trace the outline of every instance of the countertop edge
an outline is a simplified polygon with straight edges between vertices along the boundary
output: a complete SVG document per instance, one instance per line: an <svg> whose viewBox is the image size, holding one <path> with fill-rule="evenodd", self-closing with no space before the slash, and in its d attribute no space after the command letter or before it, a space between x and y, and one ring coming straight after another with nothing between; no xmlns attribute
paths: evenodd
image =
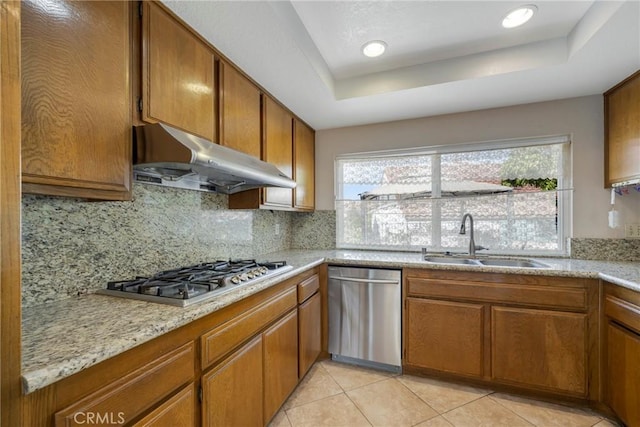
<svg viewBox="0 0 640 427"><path fill-rule="evenodd" d="M333 250L317 251L291 250L277 253L288 254L292 258L298 257L298 262L292 270L266 281L248 288L241 292L231 293L222 301L206 302L191 309L187 309L172 307L176 315L170 320L163 319L150 325L146 328L139 330L136 335L119 341L115 345L111 342L98 347L77 357L64 359L54 363L22 372L23 393L28 394L75 374L83 370L207 315L324 263L340 265L358 265L401 269L406 268L417 268L514 274L545 275L568 277L601 279L640 293L640 283L587 267L572 269L563 268L561 262L555 265L547 259L539 260L551 264L551 269L528 269L505 267L486 267L436 264L426 264L418 259L401 260L399 255L387 255L387 259L374 259L386 256L362 252ZM146 303L137 301L132 307L145 308L139 304L152 304L146 308L151 307L171 313L173 311L167 306L157 307L156 303ZM85 298L115 298L102 295L90 295ZM585 265L607 264L594 261L585 261ZM351 257L343 255L352 253L359 255Z"/></svg>

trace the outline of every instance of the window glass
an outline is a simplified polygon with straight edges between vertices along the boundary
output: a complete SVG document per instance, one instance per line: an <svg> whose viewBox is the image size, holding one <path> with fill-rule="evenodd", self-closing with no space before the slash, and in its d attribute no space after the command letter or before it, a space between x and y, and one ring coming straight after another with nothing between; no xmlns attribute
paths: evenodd
<svg viewBox="0 0 640 427"><path fill-rule="evenodd" d="M570 188L566 188L570 179L569 160L569 142L550 144L481 149L476 146L464 147L464 151L438 153L436 149L427 154L421 153L402 155L396 152L387 156L376 153L338 158L336 164L336 182L337 246L343 248L358 248L402 250L419 250L422 246L432 250L467 251L469 236L459 234L461 217L468 212L474 217L475 243L489 248L488 253L519 253L560 254L565 252L564 241L569 229Z"/></svg>

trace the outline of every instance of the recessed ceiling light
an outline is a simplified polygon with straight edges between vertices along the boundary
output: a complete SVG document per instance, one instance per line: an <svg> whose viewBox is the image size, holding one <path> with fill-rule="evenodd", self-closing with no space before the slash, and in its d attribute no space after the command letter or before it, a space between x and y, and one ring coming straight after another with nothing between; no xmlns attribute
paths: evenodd
<svg viewBox="0 0 640 427"><path fill-rule="evenodd" d="M385 42L378 40L368 42L363 45L362 50L363 54L368 57L377 57L383 54L387 46Z"/></svg>
<svg viewBox="0 0 640 427"><path fill-rule="evenodd" d="M522 25L531 19L531 18L537 10L537 7L534 5L525 5L513 10L506 15L502 22L502 26L505 28L513 28Z"/></svg>

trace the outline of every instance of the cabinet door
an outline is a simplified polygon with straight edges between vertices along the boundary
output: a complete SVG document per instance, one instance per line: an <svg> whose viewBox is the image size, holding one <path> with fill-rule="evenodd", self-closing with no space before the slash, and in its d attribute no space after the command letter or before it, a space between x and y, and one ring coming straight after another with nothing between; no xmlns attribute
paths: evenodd
<svg viewBox="0 0 640 427"><path fill-rule="evenodd" d="M298 311L299 333L299 362L298 373L299 379L303 377L317 359L321 351L321 295L317 293L299 306Z"/></svg>
<svg viewBox="0 0 640 427"><path fill-rule="evenodd" d="M195 426L195 388L193 383L181 390L138 422L133 425L136 427L158 427Z"/></svg>
<svg viewBox="0 0 640 427"><path fill-rule="evenodd" d="M625 424L629 426L640 426L640 336L609 322L606 329L607 363L605 368L606 388L605 401Z"/></svg>
<svg viewBox="0 0 640 427"><path fill-rule="evenodd" d="M265 96L264 101L264 132L265 138L264 147L263 160L274 165L282 172L289 177L293 177L293 154L292 117L290 113L270 98ZM285 188L266 188L264 191L264 204L288 207L291 207L293 202L293 190Z"/></svg>
<svg viewBox="0 0 640 427"><path fill-rule="evenodd" d="M297 310L294 310L268 329L263 334L264 366L264 420L265 424L273 417L297 384L298 380L298 323Z"/></svg>
<svg viewBox="0 0 640 427"><path fill-rule="evenodd" d="M413 298L407 298L405 316L405 364L442 371L472 376L483 376L483 361L485 310L483 305Z"/></svg>
<svg viewBox="0 0 640 427"><path fill-rule="evenodd" d="M144 1L143 6L142 29L143 33L143 64L142 69L143 111L143 120L154 122L160 121L213 141L215 134L214 56L209 47L156 3Z"/></svg>
<svg viewBox="0 0 640 427"><path fill-rule="evenodd" d="M235 352L218 366L202 377L202 421L204 426L263 426L263 348L261 334Z"/></svg>
<svg viewBox="0 0 640 427"><path fill-rule="evenodd" d="M261 144L262 140L261 129L261 92L255 85L232 66L220 60L219 65L220 93L220 144L253 156L257 158L261 158Z"/></svg>
<svg viewBox="0 0 640 427"><path fill-rule="evenodd" d="M640 71L605 94L605 184L609 188L612 183L625 181L640 177Z"/></svg>
<svg viewBox="0 0 640 427"><path fill-rule="evenodd" d="M295 168L294 179L298 185L294 190L295 196L294 207L306 210L313 210L315 206L315 136L313 130L296 119L295 124L294 147L294 162Z"/></svg>
<svg viewBox="0 0 640 427"><path fill-rule="evenodd" d="M86 2L62 0L45 5L38 1L22 1L22 176L24 192L94 198L108 200L125 200L130 198L131 180L131 159L130 60L130 11L128 2Z"/></svg>
<svg viewBox="0 0 640 427"><path fill-rule="evenodd" d="M571 393L582 396L587 394L587 315L583 314L501 307L492 307L492 374L494 380L532 386L549 390Z"/></svg>

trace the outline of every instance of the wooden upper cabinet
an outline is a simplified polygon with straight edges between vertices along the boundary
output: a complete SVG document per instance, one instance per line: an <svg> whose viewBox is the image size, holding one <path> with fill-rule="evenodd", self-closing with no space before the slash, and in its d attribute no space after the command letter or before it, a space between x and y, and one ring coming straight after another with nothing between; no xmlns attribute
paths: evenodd
<svg viewBox="0 0 640 427"><path fill-rule="evenodd" d="M295 131L294 136L294 163L295 167L294 176L297 185L294 191L295 196L294 201L294 207L303 210L313 210L315 206L315 135L313 130L298 120L294 120Z"/></svg>
<svg viewBox="0 0 640 427"><path fill-rule="evenodd" d="M640 70L604 94L605 110L605 186L609 188L612 184L640 179Z"/></svg>
<svg viewBox="0 0 640 427"><path fill-rule="evenodd" d="M293 117L289 112L270 98L266 96L264 98L264 133L263 160L274 165L282 172L289 177L293 178L293 133L292 135ZM266 205L273 205L285 207L292 207L293 199L293 192L291 189L269 187L264 189L264 196L263 203Z"/></svg>
<svg viewBox="0 0 640 427"><path fill-rule="evenodd" d="M191 31L180 23L159 4L145 1L142 5L142 119L151 122L160 121L213 141L215 137L215 72L213 51Z"/></svg>
<svg viewBox="0 0 640 427"><path fill-rule="evenodd" d="M131 10L127 2L93 2L62 0L47 4L37 1L22 1L22 178L24 192L112 200L126 200L131 198L131 129L132 119L130 103L130 32Z"/></svg>
<svg viewBox="0 0 640 427"><path fill-rule="evenodd" d="M220 134L219 140L220 144L253 156L257 158L261 158L261 145L262 141L261 128L261 90L230 64L220 60L219 65L220 107Z"/></svg>

